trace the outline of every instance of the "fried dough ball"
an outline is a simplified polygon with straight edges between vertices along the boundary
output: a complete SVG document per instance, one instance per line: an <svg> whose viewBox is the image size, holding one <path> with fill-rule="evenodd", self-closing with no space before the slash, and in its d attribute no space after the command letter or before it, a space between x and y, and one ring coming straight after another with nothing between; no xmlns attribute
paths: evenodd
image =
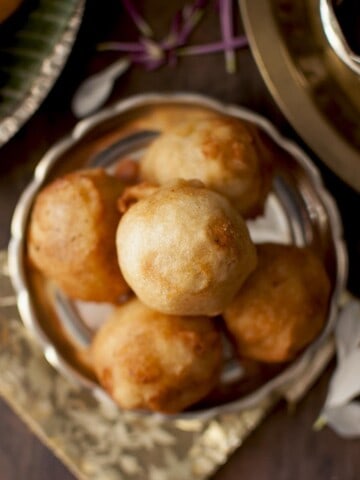
<svg viewBox="0 0 360 480"><path fill-rule="evenodd" d="M206 317L192 317L170 316L152 311L137 299L133 299L123 306L117 307L108 320L97 333L93 341L91 350L93 365L99 381L117 403L125 409L144 409L169 413L179 412L202 399L212 390L219 378L222 362L221 336L214 320Z"/></svg>
<svg viewBox="0 0 360 480"><path fill-rule="evenodd" d="M255 271L250 275L233 302L225 311L223 317L240 356L249 358L263 362L284 362L293 359L296 354L319 334L325 323L330 292L330 283L322 263L310 249L277 244L263 244L258 246L258 265Z"/></svg>
<svg viewBox="0 0 360 480"><path fill-rule="evenodd" d="M249 124L241 120L219 115L210 115L201 119L188 119L169 129L157 138L149 147L142 160L140 169L141 175L144 180L157 183L161 185L174 178L199 179L208 187L226 196L244 217L253 217L262 213L265 201L271 187L272 177L269 158L269 154L261 143L255 128Z"/></svg>
<svg viewBox="0 0 360 480"><path fill-rule="evenodd" d="M198 181L189 181L179 180L161 188L131 206L120 221L116 238L119 262L124 277L141 301L151 308L160 312L176 315L216 315L223 311L233 298L246 278L256 265L256 250L250 239L246 225L240 214L231 206L227 199L215 192L208 190Z"/></svg>
<svg viewBox="0 0 360 480"><path fill-rule="evenodd" d="M129 289L119 269L115 243L115 235L120 216L117 207L117 199L123 190L123 183L100 169L75 171L57 179L44 188L38 195L33 208L29 226L28 239L28 252L30 260L45 276L53 280L70 297L88 301L114 302Z"/></svg>

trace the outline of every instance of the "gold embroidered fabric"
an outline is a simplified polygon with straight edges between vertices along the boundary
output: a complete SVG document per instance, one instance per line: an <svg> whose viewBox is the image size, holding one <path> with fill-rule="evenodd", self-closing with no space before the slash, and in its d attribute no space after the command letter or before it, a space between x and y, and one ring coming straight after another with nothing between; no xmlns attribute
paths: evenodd
<svg viewBox="0 0 360 480"><path fill-rule="evenodd" d="M141 480L194 480L207 478L215 471L258 425L279 398L271 397L254 408L237 413L224 414L210 420L165 420L156 416L141 416L137 414L120 412L115 406L98 402L89 392L72 384L48 364L41 350L20 321L16 306L16 299L8 276L6 251L0 254L0 394L48 447L65 463L79 480L120 480L124 479ZM328 342L318 353L311 370L307 369L306 376L297 379L284 393L292 402L298 400L317 377L333 354L333 342Z"/></svg>

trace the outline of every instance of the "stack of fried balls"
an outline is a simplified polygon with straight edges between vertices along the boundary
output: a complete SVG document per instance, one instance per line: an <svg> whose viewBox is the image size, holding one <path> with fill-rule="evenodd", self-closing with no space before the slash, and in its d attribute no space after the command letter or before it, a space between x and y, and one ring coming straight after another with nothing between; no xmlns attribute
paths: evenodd
<svg viewBox="0 0 360 480"><path fill-rule="evenodd" d="M289 362L319 334L325 323L330 292L330 282L322 263L310 248L276 244L253 244L245 220L261 214L271 187L273 165L253 126L241 120L210 113L207 119L185 120L168 129L153 141L140 161L138 175L131 186L121 178L121 168L114 174L98 168L79 170L52 181L37 196L32 210L28 231L28 257L32 265L71 298L92 302L108 302L114 305L112 313L95 335L90 348L93 368L99 382L122 408L176 413L184 410L206 398L218 384L224 362L223 337L228 338L238 359L267 363Z"/></svg>

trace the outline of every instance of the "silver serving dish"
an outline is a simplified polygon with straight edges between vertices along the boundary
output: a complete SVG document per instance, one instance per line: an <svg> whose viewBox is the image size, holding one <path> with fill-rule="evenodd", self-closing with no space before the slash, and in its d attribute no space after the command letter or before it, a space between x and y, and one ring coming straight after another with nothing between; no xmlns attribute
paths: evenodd
<svg viewBox="0 0 360 480"><path fill-rule="evenodd" d="M107 395L96 381L89 362L87 347L98 324L98 319L109 309L108 305L91 305L71 301L46 280L31 270L26 260L26 234L28 220L34 198L43 185L58 175L79 168L91 165L102 165L108 168L122 157L138 157L158 132L187 115L191 116L209 110L244 119L256 125L262 137L276 151L278 164L271 194L268 198L264 215L248 224L254 242L269 241L313 246L323 261L332 282L332 293L327 324L320 337L303 351L293 362L262 374L252 386L243 387L241 369L229 350L221 379L221 384L212 398L177 416L181 418L210 417L217 414L252 407L272 395L280 395L286 385L304 371L311 362L314 354L333 329L336 319L340 296L344 289L347 271L347 257L342 235L341 223L336 205L324 187L319 174L309 158L292 142L286 139L264 118L241 107L223 104L202 96L181 93L172 95L150 94L135 96L78 123L70 135L52 147L37 166L33 180L21 197L13 217L11 240L9 246L9 264L12 281L17 295L18 306L23 323L37 339L48 361L56 368L80 386L90 389L96 397L109 400Z"/></svg>

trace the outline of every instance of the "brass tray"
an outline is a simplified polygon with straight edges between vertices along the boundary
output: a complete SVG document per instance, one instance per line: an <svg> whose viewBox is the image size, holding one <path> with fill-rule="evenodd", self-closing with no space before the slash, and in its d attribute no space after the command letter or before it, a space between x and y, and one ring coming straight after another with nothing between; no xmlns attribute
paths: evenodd
<svg viewBox="0 0 360 480"><path fill-rule="evenodd" d="M251 48L260 71L276 102L292 125L316 154L341 178L355 189L360 191L360 77L336 53L330 44L326 35L320 13L320 1L314 0L240 0L242 17Z"/></svg>
<svg viewBox="0 0 360 480"><path fill-rule="evenodd" d="M108 306L72 302L49 282L29 267L26 258L26 230L32 203L38 190L56 176L75 169L91 165L111 166L122 158L138 158L157 133L187 116L203 115L207 111L216 111L252 122L276 156L276 174L271 193L268 198L264 215L248 223L253 241L272 241L312 246L323 261L332 282L332 292L327 325L319 338L308 347L291 363L277 367L264 367L250 382L242 378L241 369L230 353L225 363L220 385L210 398L177 416L181 418L208 418L221 413L255 407L263 401L278 395L312 360L315 353L327 338L335 323L340 296L345 284L347 269L347 262L340 221L335 203L325 190L318 173L306 155L293 143L282 137L266 119L241 107L227 106L200 95L182 94L168 95L146 94L130 98L79 123L69 136L52 147L38 165L33 180L20 199L12 223L12 236L9 248L9 266L13 284L17 295L19 312L25 325L35 336L41 346L48 361L56 368L78 384L90 389L97 398L110 401L107 395L96 382L88 356L88 344Z"/></svg>

